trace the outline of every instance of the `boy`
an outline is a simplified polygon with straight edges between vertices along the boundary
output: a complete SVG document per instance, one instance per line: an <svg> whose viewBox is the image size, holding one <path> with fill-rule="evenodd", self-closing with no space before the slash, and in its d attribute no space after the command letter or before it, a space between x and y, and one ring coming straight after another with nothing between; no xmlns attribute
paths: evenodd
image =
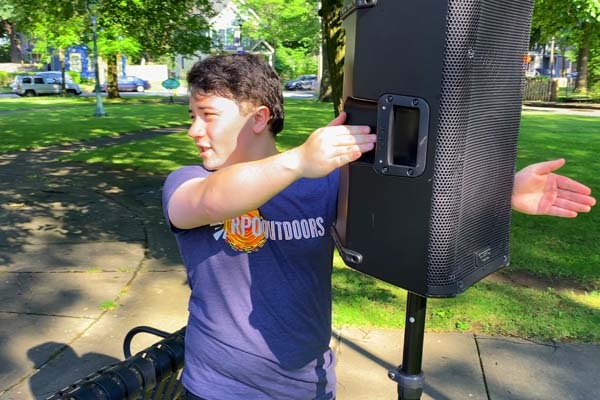
<svg viewBox="0 0 600 400"><path fill-rule="evenodd" d="M188 75L192 124L188 133L198 147L204 165L183 167L168 176L163 190L164 210L177 239L192 290L186 334L186 363L183 380L190 399L224 400L233 399L335 399L334 355L329 348L331 332L331 273L333 244L328 232L335 219L339 167L359 158L362 153L373 149L376 138L366 126L344 126L344 112L325 127L317 130L300 146L280 154L275 147L275 136L283 127L283 100L278 77L265 62L252 55L215 56L196 64ZM516 175L513 199L516 208L526 213L574 216L579 212L587 212L594 203L588 188L567 178L551 174L565 162L558 160L529 167Z"/></svg>

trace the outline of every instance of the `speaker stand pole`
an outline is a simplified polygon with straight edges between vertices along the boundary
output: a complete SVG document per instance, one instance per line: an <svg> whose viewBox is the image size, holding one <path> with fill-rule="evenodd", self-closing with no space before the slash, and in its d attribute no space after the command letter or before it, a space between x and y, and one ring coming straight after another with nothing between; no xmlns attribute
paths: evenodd
<svg viewBox="0 0 600 400"><path fill-rule="evenodd" d="M421 369L422 361L426 307L427 298L408 291L406 313L404 343L402 364L396 369L388 372L388 377L398 383L398 400L419 400L423 391L424 383L424 375Z"/></svg>

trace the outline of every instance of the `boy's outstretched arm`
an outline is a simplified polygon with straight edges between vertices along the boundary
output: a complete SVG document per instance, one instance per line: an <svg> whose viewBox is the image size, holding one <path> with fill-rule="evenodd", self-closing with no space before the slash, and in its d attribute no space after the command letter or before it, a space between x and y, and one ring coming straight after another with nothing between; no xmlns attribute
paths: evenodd
<svg viewBox="0 0 600 400"><path fill-rule="evenodd" d="M340 167L359 158L361 154L374 148L375 135L370 133L369 126L351 126L343 125L346 116L343 112L327 126L314 131L304 144L290 150L263 159L231 165L218 170L204 179L193 179L180 186L171 196L168 206L169 219L174 226L185 230L236 217L261 206L292 183L301 178L313 178L325 176Z"/></svg>
<svg viewBox="0 0 600 400"><path fill-rule="evenodd" d="M537 215L546 215L571 218L575 217L581 212L589 212L597 202L591 195L591 189L584 185L567 177L553 173L565 164L565 159L560 159L533 164L519 171L515 176L512 197L512 209L528 214Z"/></svg>

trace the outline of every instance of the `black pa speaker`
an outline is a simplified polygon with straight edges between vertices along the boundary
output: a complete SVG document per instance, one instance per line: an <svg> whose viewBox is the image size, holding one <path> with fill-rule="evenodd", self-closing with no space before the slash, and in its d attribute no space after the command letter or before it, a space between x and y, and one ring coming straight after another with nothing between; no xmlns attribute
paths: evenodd
<svg viewBox="0 0 600 400"><path fill-rule="evenodd" d="M425 297L448 297L457 295L479 280L508 264L511 200L521 108L524 74L523 62L529 39L533 0L355 0L346 2L343 16L347 42L346 47L344 93L348 124L368 124L378 136L376 149L342 169L337 220L333 231L337 246L346 265Z"/></svg>

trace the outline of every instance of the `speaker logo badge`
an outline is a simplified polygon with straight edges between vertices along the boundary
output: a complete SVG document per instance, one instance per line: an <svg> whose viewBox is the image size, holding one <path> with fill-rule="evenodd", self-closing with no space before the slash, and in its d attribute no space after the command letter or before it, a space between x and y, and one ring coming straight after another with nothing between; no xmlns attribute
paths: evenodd
<svg viewBox="0 0 600 400"><path fill-rule="evenodd" d="M489 246L482 249L475 251L476 264L481 267L482 266L490 262L491 261L492 251L491 246L490 248Z"/></svg>

